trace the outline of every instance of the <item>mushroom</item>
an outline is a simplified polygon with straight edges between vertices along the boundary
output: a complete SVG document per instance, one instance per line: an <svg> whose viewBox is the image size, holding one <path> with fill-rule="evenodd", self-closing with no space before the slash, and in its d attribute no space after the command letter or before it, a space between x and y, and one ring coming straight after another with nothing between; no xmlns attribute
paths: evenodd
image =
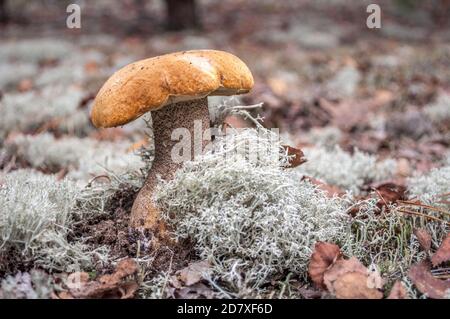
<svg viewBox="0 0 450 319"><path fill-rule="evenodd" d="M253 86L253 77L245 63L235 56L227 52L212 50L195 50L168 54L132 63L119 70L108 79L96 96L91 115L92 123L99 128L113 127L126 124L151 111L154 138L155 158L146 180L133 205L131 215L131 226L142 227L157 232L164 232L165 226L160 217L160 212L152 197L159 177L169 181L182 163L173 160L171 155L172 149L178 142L171 138L173 130L184 127L194 137L194 126L198 130L200 122L202 135L210 126L207 96L230 96L249 92ZM201 137L203 149L210 142L211 136ZM191 156L194 152L194 138L190 138Z"/></svg>

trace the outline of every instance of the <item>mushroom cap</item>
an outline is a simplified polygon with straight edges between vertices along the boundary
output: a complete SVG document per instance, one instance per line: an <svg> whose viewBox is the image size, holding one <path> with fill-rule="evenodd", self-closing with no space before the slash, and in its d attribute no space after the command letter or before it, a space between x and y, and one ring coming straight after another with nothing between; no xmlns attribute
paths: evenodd
<svg viewBox="0 0 450 319"><path fill-rule="evenodd" d="M124 67L111 76L105 83L96 96L91 114L92 123L97 127L112 127L122 125L132 121L147 112L157 110L167 105L178 102L199 99L209 96L216 95L226 96L246 93L250 91L254 83L252 74L244 62L237 57L229 53L215 50L194 50L168 54L135 62Z"/></svg>

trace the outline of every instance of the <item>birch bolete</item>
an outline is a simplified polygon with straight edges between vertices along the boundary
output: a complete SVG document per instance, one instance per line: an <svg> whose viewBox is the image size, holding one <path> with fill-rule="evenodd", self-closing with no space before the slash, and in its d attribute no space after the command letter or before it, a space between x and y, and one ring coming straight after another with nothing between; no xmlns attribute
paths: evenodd
<svg viewBox="0 0 450 319"><path fill-rule="evenodd" d="M151 112L153 128L155 158L146 180L133 205L131 215L131 226L142 227L155 231L161 231L165 227L160 218L160 212L153 198L155 188L158 182L158 176L169 181L182 163L173 159L171 155L173 147L180 141L172 139L173 130L182 128L190 133L191 159L194 153L194 126L204 132L210 128L210 121L207 96L231 96L249 92L253 86L253 77L245 63L235 56L227 52L212 50L194 50L174 53L134 62L119 70L107 80L96 96L91 115L92 122L97 127L102 128L119 126L131 122L146 113ZM202 148L211 139L202 137Z"/></svg>

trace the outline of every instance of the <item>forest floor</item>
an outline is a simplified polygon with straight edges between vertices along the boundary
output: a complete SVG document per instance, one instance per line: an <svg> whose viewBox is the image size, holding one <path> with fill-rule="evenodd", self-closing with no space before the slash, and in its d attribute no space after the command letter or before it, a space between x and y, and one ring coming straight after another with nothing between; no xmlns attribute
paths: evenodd
<svg viewBox="0 0 450 319"><path fill-rule="evenodd" d="M122 15L119 8L112 8L110 17L100 15L101 9L93 7L79 32L66 29L52 11L27 24L13 24L2 29L0 53L0 294L4 298L89 298L93 297L184 298L262 297L275 298L384 298L441 298L450 297L450 235L450 27L438 24L423 12L384 11L381 30L367 29L365 7L302 2L286 4L250 0L244 7L240 1L210 1L203 7L203 30L169 33L161 29L161 8L152 4L148 13L152 19L136 20L137 11ZM165 184L157 196L168 213L183 209L174 224L179 245L155 244L149 232L129 228L130 209L150 163L141 150L150 147L147 123L141 119L123 127L98 130L91 125L89 113L94 97L105 80L116 70L133 61L170 52L192 49L216 49L232 52L246 62L256 79L253 91L238 100L210 99L210 104L264 104L253 116L260 115L266 128L280 128L283 143L302 150L308 162L290 170L261 161L250 167L240 162L230 168L219 166L220 158L213 157L182 170L173 183ZM234 173L243 190L239 198L221 176ZM245 190L266 203L256 207L259 217L250 214ZM250 128L255 124L237 115L226 118L227 125ZM213 186L221 189L218 201L211 205L210 193L202 191ZM217 219L236 224L230 230L214 226ZM194 184L184 184L191 173L198 179ZM250 133L238 138L252 140ZM270 194L279 187L288 190ZM236 220L230 212L244 216ZM195 186L196 194L186 191Z"/></svg>

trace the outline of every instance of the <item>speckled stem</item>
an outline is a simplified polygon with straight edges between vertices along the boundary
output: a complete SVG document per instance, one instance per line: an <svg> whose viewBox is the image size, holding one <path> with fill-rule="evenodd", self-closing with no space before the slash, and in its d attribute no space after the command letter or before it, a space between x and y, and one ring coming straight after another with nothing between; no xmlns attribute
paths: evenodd
<svg viewBox="0 0 450 319"><path fill-rule="evenodd" d="M155 148L155 158L145 183L138 195L133 205L131 215L131 223L132 227L142 227L150 230L156 233L164 233L166 228L164 223L160 220L160 213L154 201L154 192L158 182L158 176L165 180L169 180L173 178L174 174L183 164L174 162L171 155L172 149L180 140L172 141L171 135L174 130L178 128L185 128L190 131L191 139L191 159L194 153L194 146L201 143L202 149L209 143L208 139L204 139L198 135L199 127L200 122L202 135L210 126L207 97L202 99L184 102L168 105L157 111L151 113L152 119ZM194 124L197 120L197 131L194 135ZM194 142L197 138L197 144Z"/></svg>

